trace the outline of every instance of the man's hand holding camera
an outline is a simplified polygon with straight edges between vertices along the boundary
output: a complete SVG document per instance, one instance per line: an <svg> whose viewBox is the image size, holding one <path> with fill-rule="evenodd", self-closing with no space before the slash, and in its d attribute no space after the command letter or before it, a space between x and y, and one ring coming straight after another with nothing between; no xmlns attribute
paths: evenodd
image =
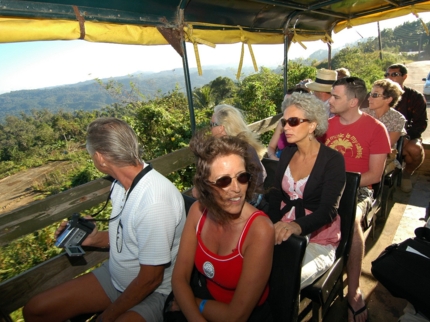
<svg viewBox="0 0 430 322"><path fill-rule="evenodd" d="M81 256L85 254L85 251L80 246L105 247L109 247L109 239L108 232L99 232L91 216L87 216L83 219L79 214L75 213L69 219L69 221L62 222L54 234L56 241L55 245L58 247L64 247L69 256Z"/></svg>
<svg viewBox="0 0 430 322"><path fill-rule="evenodd" d="M99 239L100 239L104 240L102 236L98 236L99 233L108 233L106 232L99 232L96 225L95 226L93 230L83 241L81 245L83 246L102 247L107 247L109 242L107 238L104 245L95 245L100 243ZM66 228L69 222L70 221L63 221L58 227L54 234L55 241L59 239L58 238L63 232ZM86 216L83 218L89 221L92 221L93 218L90 216Z"/></svg>

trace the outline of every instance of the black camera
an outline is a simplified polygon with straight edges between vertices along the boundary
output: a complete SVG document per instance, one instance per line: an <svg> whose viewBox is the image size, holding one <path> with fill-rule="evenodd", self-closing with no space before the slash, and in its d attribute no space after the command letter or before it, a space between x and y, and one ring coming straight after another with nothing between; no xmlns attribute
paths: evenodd
<svg viewBox="0 0 430 322"><path fill-rule="evenodd" d="M81 217L79 213L74 213L69 219L68 223L65 229L57 239L55 246L64 248L69 256L81 256L85 254L85 252L80 245L81 245L84 239L92 232L95 227L94 223Z"/></svg>

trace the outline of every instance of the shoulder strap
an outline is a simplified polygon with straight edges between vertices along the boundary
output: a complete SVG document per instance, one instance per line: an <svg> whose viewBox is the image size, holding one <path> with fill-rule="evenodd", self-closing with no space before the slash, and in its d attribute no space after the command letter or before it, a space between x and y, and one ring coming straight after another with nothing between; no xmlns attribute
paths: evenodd
<svg viewBox="0 0 430 322"><path fill-rule="evenodd" d="M250 216L245 224L241 234L238 241L237 250L238 250L240 255L242 256L242 247L245 240L248 232L253 222L257 217L262 216L269 217L262 211L256 211Z"/></svg>
<svg viewBox="0 0 430 322"><path fill-rule="evenodd" d="M129 196L134 188L138 183L147 173L153 169L151 164L149 164L141 170L136 176L133 180L133 181L127 193L126 198L124 205L127 201ZM98 215L104 210L107 205L109 201L114 187L118 180L115 180L112 186L108 196L105 204L102 209L92 216L93 217L97 216ZM111 221L117 218L122 212L122 210L118 215L112 218L106 219L93 219L93 221Z"/></svg>

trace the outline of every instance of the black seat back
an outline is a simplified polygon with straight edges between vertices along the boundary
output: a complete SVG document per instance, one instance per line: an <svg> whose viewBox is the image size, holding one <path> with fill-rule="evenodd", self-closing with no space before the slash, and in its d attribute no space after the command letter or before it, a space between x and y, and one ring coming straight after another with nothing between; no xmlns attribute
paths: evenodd
<svg viewBox="0 0 430 322"><path fill-rule="evenodd" d="M396 144L396 148L398 152L396 158L401 165L403 161L403 147L405 136L400 136Z"/></svg>
<svg viewBox="0 0 430 322"><path fill-rule="evenodd" d="M346 172L346 182L344 190L339 204L338 213L341 218L341 240L337 248L336 253L337 259L345 253L349 253L349 249L351 242L353 231L356 210L357 204L357 191L359 187L361 177L361 173Z"/></svg>
<svg viewBox="0 0 430 322"><path fill-rule="evenodd" d="M272 311L273 321L296 321L298 314L301 271L302 262L307 243L305 237L295 235L291 235L290 238L281 244L274 247L273 264L269 283L270 291L268 300Z"/></svg>
<svg viewBox="0 0 430 322"><path fill-rule="evenodd" d="M266 171L267 176L264 182L264 188L266 191L270 188L273 187L276 171L279 163L279 161L267 158L263 158L261 161Z"/></svg>
<svg viewBox="0 0 430 322"><path fill-rule="evenodd" d="M183 193L182 194L184 201L185 205L186 215L188 215L189 210L192 205L196 200L196 199Z"/></svg>
<svg viewBox="0 0 430 322"><path fill-rule="evenodd" d="M306 287L302 290L301 295L312 300L312 321L322 321L333 301L338 295L343 299L343 274L348 258L349 252L351 245L355 218L356 214L357 198L357 192L362 174L356 173L346 172L346 185L340 201L338 212L341 218L341 239L336 252L337 258L332 266L318 279L312 284Z"/></svg>

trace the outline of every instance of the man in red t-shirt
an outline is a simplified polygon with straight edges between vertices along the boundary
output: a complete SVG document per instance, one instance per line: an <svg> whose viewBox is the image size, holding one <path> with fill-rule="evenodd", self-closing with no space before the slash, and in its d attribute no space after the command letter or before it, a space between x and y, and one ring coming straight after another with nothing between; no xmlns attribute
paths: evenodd
<svg viewBox="0 0 430 322"><path fill-rule="evenodd" d="M389 137L386 128L382 123L359 110L360 104L366 99L367 91L364 81L356 77L347 77L336 81L333 85L329 101L331 113L336 115L329 120L329 127L325 137L325 144L342 153L345 159L346 171L361 173L360 190L351 248L347 265L348 285L348 321L365 321L367 317L366 306L359 285L359 281L364 250L364 238L361 223L363 216L368 209L372 191L368 187L375 183L380 182L383 174L387 153L391 152Z"/></svg>

